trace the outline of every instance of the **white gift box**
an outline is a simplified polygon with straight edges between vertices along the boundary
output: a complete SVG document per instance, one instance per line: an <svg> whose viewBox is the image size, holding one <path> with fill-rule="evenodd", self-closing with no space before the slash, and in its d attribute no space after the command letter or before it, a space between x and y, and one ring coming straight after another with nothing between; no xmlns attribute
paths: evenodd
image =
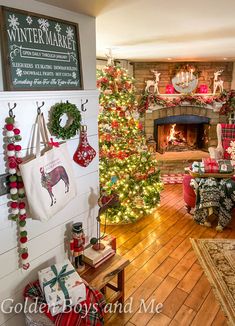
<svg viewBox="0 0 235 326"><path fill-rule="evenodd" d="M54 316L59 313L63 312L66 308L66 306L74 306L79 303L86 299L86 287L81 278L72 265L69 260L65 260L63 263L59 263L51 266L38 272L40 286L45 295L46 301L49 307L50 313Z"/></svg>

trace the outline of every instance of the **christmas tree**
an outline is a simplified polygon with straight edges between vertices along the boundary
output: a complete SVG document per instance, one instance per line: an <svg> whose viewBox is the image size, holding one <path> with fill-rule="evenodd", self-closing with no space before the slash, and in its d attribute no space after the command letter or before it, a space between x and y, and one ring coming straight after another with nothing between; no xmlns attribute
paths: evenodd
<svg viewBox="0 0 235 326"><path fill-rule="evenodd" d="M100 184L101 192L107 195L117 194L119 197L119 205L108 209L106 212L107 223L125 223L134 222L143 216L152 212L156 207L160 199L161 184L156 160L152 153L148 150L143 132L143 128L139 118L133 83L134 79L128 76L126 70L111 63L102 69L97 71L97 85L100 90L99 138L100 154Z"/></svg>

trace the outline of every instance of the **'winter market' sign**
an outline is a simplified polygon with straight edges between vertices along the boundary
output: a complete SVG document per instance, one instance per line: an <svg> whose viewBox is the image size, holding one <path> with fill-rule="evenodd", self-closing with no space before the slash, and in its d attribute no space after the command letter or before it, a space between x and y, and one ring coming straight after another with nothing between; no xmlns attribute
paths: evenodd
<svg viewBox="0 0 235 326"><path fill-rule="evenodd" d="M74 23L33 13L5 7L1 7L1 32L3 60L4 82L5 90L47 90L82 89L82 77L78 29L78 25Z"/></svg>

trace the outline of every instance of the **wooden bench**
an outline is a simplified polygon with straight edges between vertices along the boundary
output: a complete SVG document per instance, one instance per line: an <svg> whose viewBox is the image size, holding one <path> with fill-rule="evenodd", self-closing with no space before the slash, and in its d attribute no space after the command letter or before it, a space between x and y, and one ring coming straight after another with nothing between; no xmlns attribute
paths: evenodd
<svg viewBox="0 0 235 326"><path fill-rule="evenodd" d="M124 273L125 267L131 262L123 257L116 254L97 268L87 267L81 275L84 280L88 282L89 285L99 290L106 296L106 288L110 288L114 293L111 297L107 298L110 303L119 302L124 304L124 293L125 295L124 286ZM114 279L117 275L117 279L116 284L113 284Z"/></svg>

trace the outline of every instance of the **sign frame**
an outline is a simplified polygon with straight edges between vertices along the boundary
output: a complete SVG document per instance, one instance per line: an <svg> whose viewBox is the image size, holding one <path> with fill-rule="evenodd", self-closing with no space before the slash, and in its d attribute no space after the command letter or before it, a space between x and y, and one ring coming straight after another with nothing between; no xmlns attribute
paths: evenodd
<svg viewBox="0 0 235 326"><path fill-rule="evenodd" d="M78 23L72 22L57 18L41 14L23 10L4 6L0 6L0 29L1 41L2 63L3 80L4 86L4 91L51 91L55 90L56 91L60 90L64 91L69 90L83 90L83 81L82 66L80 44L79 31L79 27ZM77 86L70 85L65 87L47 85L39 86L20 87L16 87L13 83L13 70L12 63L10 59L9 47L10 43L8 39L7 30L7 23L5 17L5 12L9 11L17 15L17 14L24 15L28 17L33 17L42 19L47 20L50 22L71 26L74 28L74 46L76 55L77 65L77 72L80 74L78 79L79 85ZM41 48L44 50L37 50L39 51L46 50L46 46ZM29 61L30 64L30 58Z"/></svg>

